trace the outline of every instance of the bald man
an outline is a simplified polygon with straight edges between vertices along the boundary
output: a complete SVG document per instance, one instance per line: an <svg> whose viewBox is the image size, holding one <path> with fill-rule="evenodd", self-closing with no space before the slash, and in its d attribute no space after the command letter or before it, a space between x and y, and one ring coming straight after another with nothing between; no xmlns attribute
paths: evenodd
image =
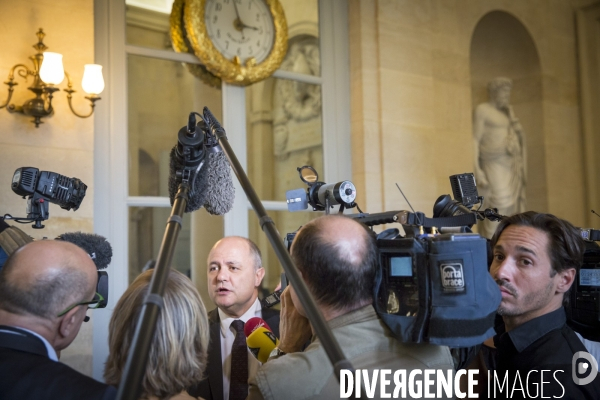
<svg viewBox="0 0 600 400"><path fill-rule="evenodd" d="M0 397L4 399L62 399L98 399L106 400L116 397L116 390L76 371L58 361L57 354L70 345L77 335L85 318L88 306L92 308L100 301L96 292L97 271L93 262L85 251L73 244L61 241L44 240L27 244L12 254L0 272Z"/></svg>
<svg viewBox="0 0 600 400"><path fill-rule="evenodd" d="M412 370L439 369L445 371L454 369L453 362L448 348L426 344L406 344L395 339L390 330L377 315L373 306L373 286L378 263L378 258L375 238L366 227L347 217L330 215L317 218L301 228L294 239L291 249L291 256L346 357L356 369L369 370L369 376L373 376L373 370L405 370L407 378ZM319 339L314 336L302 305L299 301L292 286L283 293L282 300L279 348L274 350L268 360L250 381L249 400L264 399L330 399L340 398L340 386L333 372L333 368ZM377 379L373 398L385 397ZM388 374L387 394L391 395L394 388L393 376ZM311 344L302 352L303 345L312 334Z"/></svg>
<svg viewBox="0 0 600 400"><path fill-rule="evenodd" d="M209 253L207 264L208 293L217 307L208 314L210 327L210 345L208 351L207 378L187 391L192 395L208 400L231 400L246 399L248 390L247 379L253 376L260 364L256 358L245 348L245 336L243 336L244 349L246 361L236 360L232 352L238 336L235 327L238 320L245 324L251 317L263 318L277 336L279 332L279 310L263 309L258 297L258 290L265 273L262 263L260 249L250 240L244 237L232 236L221 239L215 244ZM234 366L243 368L246 373L232 375L231 371Z"/></svg>

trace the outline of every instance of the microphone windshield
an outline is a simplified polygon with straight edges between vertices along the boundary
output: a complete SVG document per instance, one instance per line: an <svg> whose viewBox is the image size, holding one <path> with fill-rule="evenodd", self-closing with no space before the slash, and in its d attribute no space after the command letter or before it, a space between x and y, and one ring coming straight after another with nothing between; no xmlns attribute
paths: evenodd
<svg viewBox="0 0 600 400"><path fill-rule="evenodd" d="M262 363L266 362L270 354L279 343L279 341L275 335L270 329L263 319L255 317L248 320L244 327L244 332L247 337L246 342L248 348L257 359Z"/></svg>
<svg viewBox="0 0 600 400"><path fill-rule="evenodd" d="M270 327L268 325L264 320L258 317L252 317L245 323L244 328L244 333L246 337L247 337L258 328L261 327L265 327L267 330L272 331Z"/></svg>
<svg viewBox="0 0 600 400"><path fill-rule="evenodd" d="M228 159L222 151L210 152L208 156L208 165L205 167L207 171L205 198L204 206L209 213L213 215L223 215L231 210L234 201L235 191L232 180L230 165Z"/></svg>
<svg viewBox="0 0 600 400"><path fill-rule="evenodd" d="M207 200L207 171L209 168L210 162L205 161L199 171L190 171L190 186L189 199L186 206L185 212L187 213L195 211L201 208ZM176 175L176 170L183 171L185 168L183 162L177 155L177 146L174 146L170 153L170 159L168 184L169 196L171 205L173 205L178 188L179 181Z"/></svg>
<svg viewBox="0 0 600 400"><path fill-rule="evenodd" d="M111 261L112 255L112 248L107 239L100 235L80 232L75 232L71 233L64 233L57 237L56 240L66 241L74 244L86 251L95 264L98 270L105 269Z"/></svg>

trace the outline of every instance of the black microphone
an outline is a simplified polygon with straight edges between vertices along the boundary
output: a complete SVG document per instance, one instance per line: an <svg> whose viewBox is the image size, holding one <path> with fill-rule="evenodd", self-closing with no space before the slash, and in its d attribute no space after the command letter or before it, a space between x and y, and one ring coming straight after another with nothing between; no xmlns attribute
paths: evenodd
<svg viewBox="0 0 600 400"><path fill-rule="evenodd" d="M206 201L207 192L205 189L207 185L207 172L208 168L206 160L202 160L202 165L199 165L200 169L188 170L191 176L189 180L190 184L189 198L185 209L185 213L196 211L204 205ZM168 182L169 198L172 206L181 180L177 175L186 169L183 158L179 155L177 150L178 146L176 144L171 151L170 156L170 166Z"/></svg>
<svg viewBox="0 0 600 400"><path fill-rule="evenodd" d="M190 113L190 117L187 125L180 129L178 136L178 144L172 149L170 157L169 190L169 196L172 205L180 183L185 179L190 183L189 199L184 212L191 212L203 207L212 215L222 215L230 211L233 205L235 192L232 181L229 163L226 157L222 152L216 138L208 128L203 116L196 126L195 113Z"/></svg>
<svg viewBox="0 0 600 400"><path fill-rule="evenodd" d="M55 240L60 240L72 243L83 249L90 257L92 259L98 270L105 269L111 261L112 255L112 247L105 237L100 235L80 232L73 232L71 233L65 233L58 236Z"/></svg>
<svg viewBox="0 0 600 400"><path fill-rule="evenodd" d="M109 292L108 281L108 275L106 271L99 271L106 268L111 261L112 255L112 247L105 237L101 235L77 232L67 233L62 234L54 239L72 243L83 249L90 257L93 261L98 271L98 280L96 290L104 299L100 302L99 308L103 308L107 306ZM90 319L86 316L86 322Z"/></svg>
<svg viewBox="0 0 600 400"><path fill-rule="evenodd" d="M188 124L180 129L178 133L178 144L171 150L170 157L170 168L168 182L168 188L171 205L173 205L176 194L180 183L184 181L188 182L189 186L189 198L184 212L188 213L196 210L203 206L206 201L206 190L207 172L208 153L205 142L205 135L202 129L198 129L194 112L189 114Z"/></svg>

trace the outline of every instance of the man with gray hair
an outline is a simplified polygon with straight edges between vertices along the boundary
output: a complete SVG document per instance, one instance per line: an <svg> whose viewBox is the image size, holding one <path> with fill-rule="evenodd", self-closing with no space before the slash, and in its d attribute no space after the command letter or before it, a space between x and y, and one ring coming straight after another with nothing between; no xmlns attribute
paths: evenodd
<svg viewBox="0 0 600 400"><path fill-rule="evenodd" d="M217 308L209 312L210 344L208 351L207 378L188 391L191 395L201 397L206 400L228 400L246 399L248 392L248 379L252 377L260 365L258 361L248 350L243 329L245 323L252 317L258 317L264 319L277 336L279 325L279 311L263 308L258 298L258 290L265 273L262 263L260 250L252 241L243 237L233 236L220 239L210 251L207 262L208 292Z"/></svg>
<svg viewBox="0 0 600 400"><path fill-rule="evenodd" d="M509 78L497 77L488 83L489 101L479 104L475 109L473 127L474 153L474 172L479 191L485 198L485 207L497 208L499 213L503 215L510 215L525 211L526 167L526 145L523 130L509 102L512 82ZM491 238L498 223L486 220L479 225L479 231L482 236Z"/></svg>
<svg viewBox="0 0 600 400"><path fill-rule="evenodd" d="M58 361L58 354L75 339L86 316L87 309L96 307L102 299L96 291L98 275L94 263L86 252L72 243L50 240L31 242L20 248L9 257L0 274L0 397L7 399L78 399L91 399L106 400L116 397L116 389L94 380Z"/></svg>

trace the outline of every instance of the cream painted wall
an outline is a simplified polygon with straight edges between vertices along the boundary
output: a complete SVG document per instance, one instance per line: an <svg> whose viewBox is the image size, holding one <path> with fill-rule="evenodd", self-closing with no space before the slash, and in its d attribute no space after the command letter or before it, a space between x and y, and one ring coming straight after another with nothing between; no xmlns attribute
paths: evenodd
<svg viewBox="0 0 600 400"><path fill-rule="evenodd" d="M81 119L74 116L68 108L65 92L57 92L53 103L56 113L37 129L33 123L29 122L32 118L17 114L10 114L4 109L0 109L0 214L10 213L14 216L25 216L26 202L10 190L11 179L16 167L31 166L78 178L88 185L87 194L77 212L62 210L58 205L50 204L50 217L44 230L34 230L28 225L17 225L36 239L44 237L54 238L60 233L78 231L93 233L93 118ZM88 104L80 87L84 64L94 61L93 1L63 0L14 1L0 0L0 80L5 81L12 66L20 62L31 67L29 58L36 52L32 47L37 41L35 34L41 26L46 34L44 42L50 51L62 53L64 66L71 75L77 92L74 96L74 106L81 113L87 112ZM92 322L84 324L75 342L62 352L61 360L82 372L91 375ZM20 104L34 95L25 88L32 82L31 77L27 83L18 76L12 103ZM0 104L6 102L7 86L1 85ZM66 88L66 80L59 87ZM100 100L96 107L104 106Z"/></svg>
<svg viewBox="0 0 600 400"><path fill-rule="evenodd" d="M548 202L546 211L561 216L580 226L585 223L589 210L585 209L584 165L582 159L582 140L578 94L575 16L576 8L593 1L543 0L513 1L472 0L450 1L446 0L410 1L382 0L351 0L349 7L352 133L354 181L360 194L364 193L367 200L366 210L370 212L409 208L393 183L398 182L415 208L431 216L433 203L440 194L451 193L448 175L472 171L472 121L471 77L469 69L471 37L478 21L490 11L502 10L515 16L531 34L540 58L542 81L543 127L544 140L546 183L542 188Z"/></svg>

